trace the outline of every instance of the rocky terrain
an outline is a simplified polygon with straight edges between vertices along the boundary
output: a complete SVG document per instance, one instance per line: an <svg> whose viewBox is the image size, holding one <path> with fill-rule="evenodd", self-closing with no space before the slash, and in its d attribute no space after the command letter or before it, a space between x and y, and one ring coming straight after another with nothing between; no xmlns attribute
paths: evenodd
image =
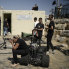
<svg viewBox="0 0 69 69"><path fill-rule="evenodd" d="M50 56L49 67L48 68L44 68L39 66L37 67L30 64L27 65L29 66L19 65L19 63L16 67L12 67L12 65L9 59L12 59L12 49L10 48L12 48L10 43L7 41L6 40L7 45L7 49L3 49L1 46L0 51L0 69L69 69L69 52L66 51L69 50L68 44L67 46L63 45L65 46L60 46L63 44L60 42L58 42L53 39L53 42L52 40L55 50L55 54L52 54L51 50L50 49L49 58ZM4 42L3 41L2 37L0 37L0 43ZM41 46L46 46L46 44L41 44ZM28 45L30 42L30 41L26 41ZM43 38L44 42L46 39ZM17 56L20 58L20 55Z"/></svg>
<svg viewBox="0 0 69 69"><path fill-rule="evenodd" d="M69 69L69 19L65 19L61 20L63 19L57 19L59 20L55 20L55 31L52 42L54 46L55 50L55 54L52 54L52 52L50 49L49 58L50 56L49 67L48 68L44 68L39 66L37 67L38 66L34 66L30 64L27 65L29 66L19 65L19 63L16 67L12 67L12 65L9 59L12 59L12 47L10 43L9 43L7 39L6 44L7 42L6 46L7 44L7 49L3 49L3 47L1 47L1 44L0 47L0 69ZM46 44L41 44L41 46L47 46L46 37L45 39L46 33L47 35L46 29L44 30L45 34L42 39L45 43ZM3 43L3 38L1 35L0 40L0 44L2 43ZM27 44L30 44L30 41L26 41ZM20 58L20 55L17 56ZM9 38L11 37L9 36L8 36Z"/></svg>

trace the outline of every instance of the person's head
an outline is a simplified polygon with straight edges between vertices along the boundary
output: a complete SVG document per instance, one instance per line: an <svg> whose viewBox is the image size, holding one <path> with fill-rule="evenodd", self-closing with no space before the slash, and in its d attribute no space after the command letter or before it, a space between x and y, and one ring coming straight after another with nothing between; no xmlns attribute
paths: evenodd
<svg viewBox="0 0 69 69"><path fill-rule="evenodd" d="M42 18L39 18L39 23L42 23Z"/></svg>
<svg viewBox="0 0 69 69"><path fill-rule="evenodd" d="M37 7L37 4L35 4L35 7Z"/></svg>
<svg viewBox="0 0 69 69"><path fill-rule="evenodd" d="M37 17L35 17L34 20L35 23L37 21Z"/></svg>
<svg viewBox="0 0 69 69"><path fill-rule="evenodd" d="M18 37L16 36L13 37L13 42L15 43L18 39Z"/></svg>
<svg viewBox="0 0 69 69"><path fill-rule="evenodd" d="M52 20L53 19L53 15L51 15L53 14L49 15L49 20Z"/></svg>

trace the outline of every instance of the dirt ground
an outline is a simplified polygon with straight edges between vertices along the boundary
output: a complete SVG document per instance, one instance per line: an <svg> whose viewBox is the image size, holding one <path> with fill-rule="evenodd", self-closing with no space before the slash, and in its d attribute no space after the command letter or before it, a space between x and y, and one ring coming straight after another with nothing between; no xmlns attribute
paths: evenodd
<svg viewBox="0 0 69 69"><path fill-rule="evenodd" d="M39 66L37 67L30 64L28 64L28 66L19 65L19 63L16 67L12 67L11 65L11 61L10 63L9 58L12 58L12 51L11 46L9 42L7 42L7 49L2 49L1 47L0 52L0 69L69 69L69 55L65 55L63 52L58 49L55 49L55 54L52 54L51 51L51 49L49 55L50 59L49 66L48 68L44 68ZM61 44L53 40L53 45L56 46ZM0 44L2 41L3 40L0 40ZM65 50L69 48L64 48ZM26 42L29 44L29 41ZM45 44L44 44L45 46L47 45ZM42 46L43 46L43 45L42 44Z"/></svg>

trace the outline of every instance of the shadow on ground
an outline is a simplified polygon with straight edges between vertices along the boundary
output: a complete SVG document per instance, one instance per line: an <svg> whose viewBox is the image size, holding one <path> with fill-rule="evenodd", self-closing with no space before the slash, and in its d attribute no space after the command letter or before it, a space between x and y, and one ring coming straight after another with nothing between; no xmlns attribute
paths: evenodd
<svg viewBox="0 0 69 69"><path fill-rule="evenodd" d="M69 56L69 49L65 50L61 48L64 46L59 45L61 46L54 46L54 49L59 51L66 55L67 56Z"/></svg>

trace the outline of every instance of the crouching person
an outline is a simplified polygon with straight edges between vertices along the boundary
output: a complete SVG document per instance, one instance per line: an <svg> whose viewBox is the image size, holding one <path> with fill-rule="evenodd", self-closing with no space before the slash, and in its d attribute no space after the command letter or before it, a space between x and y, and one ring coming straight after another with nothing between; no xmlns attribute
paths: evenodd
<svg viewBox="0 0 69 69"><path fill-rule="evenodd" d="M13 66L16 66L18 62L17 55L19 55L24 56L28 54L28 50L29 50L27 45L24 40L19 38L16 36L14 36L12 40L9 40L12 45L12 49L13 57L13 62L14 60Z"/></svg>

